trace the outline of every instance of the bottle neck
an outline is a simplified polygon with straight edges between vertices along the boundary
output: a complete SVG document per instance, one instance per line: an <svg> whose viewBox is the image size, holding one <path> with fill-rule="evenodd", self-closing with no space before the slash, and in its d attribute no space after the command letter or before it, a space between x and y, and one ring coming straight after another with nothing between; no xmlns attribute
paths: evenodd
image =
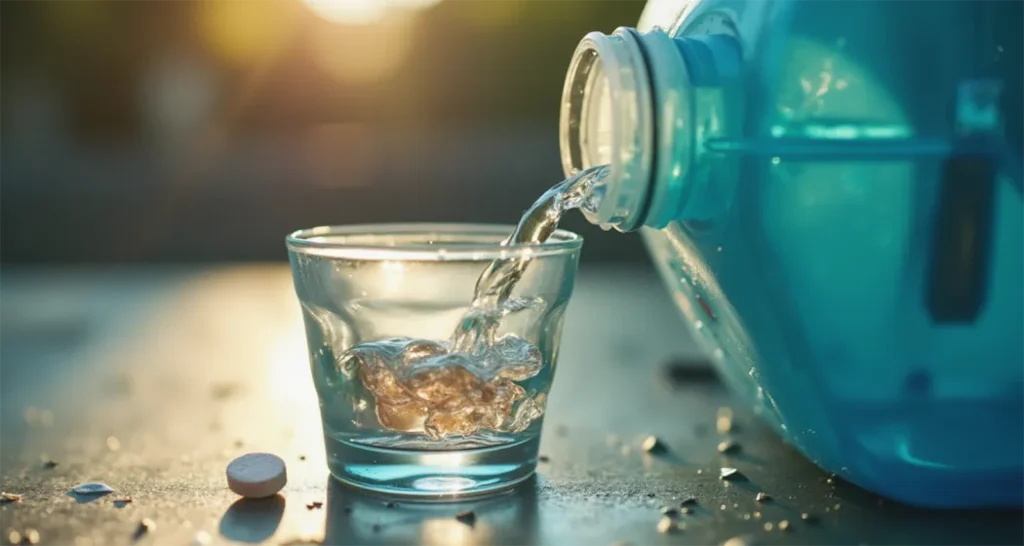
<svg viewBox="0 0 1024 546"><path fill-rule="evenodd" d="M729 115L725 110L725 89L739 78L741 55L738 43L729 35L710 35L693 38L672 38L659 28L644 34L629 28L619 28L611 36L592 32L581 41L572 59L563 92L560 122L560 142L563 166L567 176L594 165L609 165L610 175L594 190L601 201L597 207L584 213L588 220L608 230L631 231L643 226L661 228L674 220L699 219L709 213L707 179L710 171L703 143L727 132Z"/></svg>

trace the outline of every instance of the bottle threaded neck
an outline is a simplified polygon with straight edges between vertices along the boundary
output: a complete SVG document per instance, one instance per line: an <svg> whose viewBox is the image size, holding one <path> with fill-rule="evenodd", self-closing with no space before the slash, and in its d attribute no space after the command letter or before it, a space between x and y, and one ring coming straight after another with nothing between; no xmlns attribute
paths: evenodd
<svg viewBox="0 0 1024 546"><path fill-rule="evenodd" d="M738 44L733 36L717 35L674 39L658 28L643 34L631 28L619 28L612 34L590 33L581 41L572 59L563 90L560 123L560 143L564 170L567 176L596 165L608 164L610 173L604 184L605 194L597 210L586 214L588 220L606 229L632 231L644 226L659 228L681 217L687 210L693 210L690 196L704 194L693 187L703 181L697 164L702 160L701 146L707 137L707 123L700 125L707 112L700 112L695 97L701 93L701 104L709 104L702 88L712 88L739 76L741 57Z"/></svg>

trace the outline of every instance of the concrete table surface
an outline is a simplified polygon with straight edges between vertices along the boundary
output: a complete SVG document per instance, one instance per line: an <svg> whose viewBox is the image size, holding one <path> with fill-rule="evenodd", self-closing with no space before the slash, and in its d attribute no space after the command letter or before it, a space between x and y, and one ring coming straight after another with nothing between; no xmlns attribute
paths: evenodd
<svg viewBox="0 0 1024 546"><path fill-rule="evenodd" d="M735 456L717 452L716 411L731 401L687 335L659 281L647 269L583 268L567 317L559 365L548 407L537 477L509 493L455 504L388 503L332 482L327 473L316 400L309 373L299 310L285 265L192 268L4 269L0 284L0 488L24 497L0 507L1 540L36 529L42 544L194 544L234 542L360 544L717 544L738 536L753 544L948 544L1024 542L1024 512L1019 510L935 511L905 507L846 484L826 482L826 476L737 407L735 439L743 448ZM226 488L223 468L234 457L248 451L277 452L288 463L289 483L278 499L243 502ZM691 496L700 502L679 533L658 533L659 507ZM104 481L117 492L91 500L68 493L83 481ZM671 449L655 458L639 449L646 434L657 434ZM749 480L730 484L717 478L720 466L736 466ZM475 527L461 523L452 516L470 508L478 515ZM759 490L772 495L772 502L754 502ZM136 532L144 517L154 524L146 533ZM816 515L816 525L800 520L802 511ZM781 520L792 522L788 533L777 530ZM665 372L674 361L674 380ZM130 495L131 503L113 502Z"/></svg>

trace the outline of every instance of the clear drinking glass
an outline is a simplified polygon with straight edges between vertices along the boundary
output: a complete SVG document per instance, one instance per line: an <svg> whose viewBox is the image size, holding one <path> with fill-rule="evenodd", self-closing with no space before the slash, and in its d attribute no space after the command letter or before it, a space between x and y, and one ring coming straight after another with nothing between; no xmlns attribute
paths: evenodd
<svg viewBox="0 0 1024 546"><path fill-rule="evenodd" d="M572 292L582 239L569 231L557 230L542 244L501 246L514 226L439 224L382 224L313 228L292 233L287 240L295 288L302 307L312 373L319 399L330 473L349 484L386 493L434 497L482 493L510 486L530 476L535 470L544 407L556 366L563 316ZM473 307L477 279L496 260L519 273L506 301L484 314L494 320L480 320L480 306ZM489 323L491 336L480 336L476 345L453 344L456 331L471 335Z"/></svg>

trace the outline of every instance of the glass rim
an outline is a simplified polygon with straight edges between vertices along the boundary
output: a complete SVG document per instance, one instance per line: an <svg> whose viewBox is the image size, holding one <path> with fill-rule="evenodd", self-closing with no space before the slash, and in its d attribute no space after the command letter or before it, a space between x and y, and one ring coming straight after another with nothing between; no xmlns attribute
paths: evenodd
<svg viewBox="0 0 1024 546"><path fill-rule="evenodd" d="M500 244L516 227L512 225L468 223L425 223L375 223L319 226L295 231L286 236L286 246L290 252L330 258L352 259L417 260L467 260L480 261L528 255L534 257L561 254L582 248L583 237L565 229L556 229L545 242L504 246ZM421 242L403 243L375 243L371 241L350 242L322 240L327 237L384 238L401 235L412 236L438 235L440 240L425 239ZM493 242L482 242L477 239L482 236L495 238Z"/></svg>

